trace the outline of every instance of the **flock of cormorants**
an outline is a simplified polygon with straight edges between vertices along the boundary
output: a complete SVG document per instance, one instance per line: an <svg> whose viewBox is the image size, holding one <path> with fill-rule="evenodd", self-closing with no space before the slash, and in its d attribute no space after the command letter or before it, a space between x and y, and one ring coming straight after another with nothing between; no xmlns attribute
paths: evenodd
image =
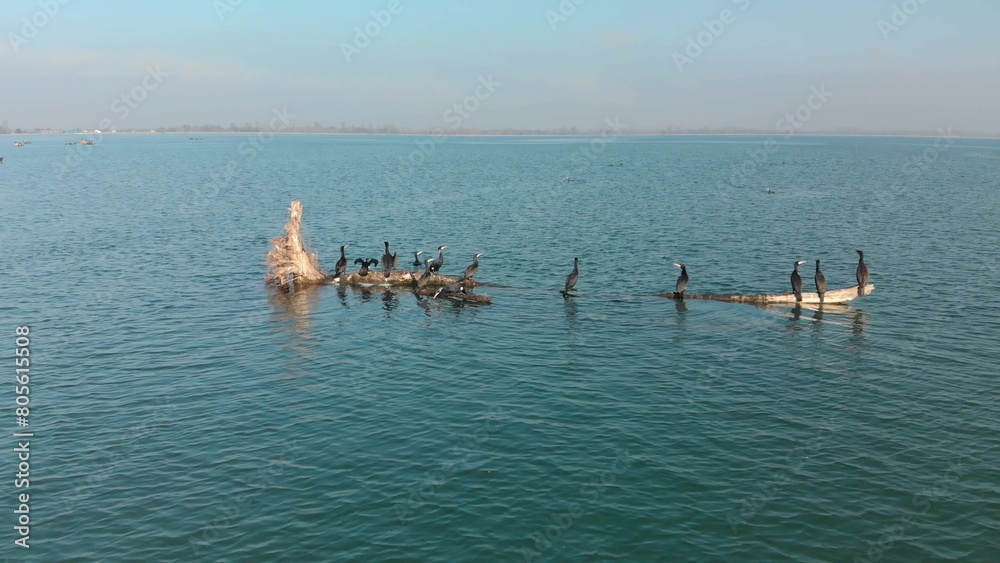
<svg viewBox="0 0 1000 563"><path fill-rule="evenodd" d="M366 277L372 268L382 264L382 275L387 281L391 276L392 271L397 267L398 252L390 253L390 242L384 241L385 249L381 259L369 258L358 258L353 262L360 265L359 276ZM419 277L415 277L413 284L415 293L422 290L427 284L432 274L439 273L444 263L444 251L447 245L438 246L438 256L434 258L426 258L421 265L420 256L423 251L414 251L414 266L424 265L425 269ZM462 277L457 281L442 287L434 295L454 293L467 293L467 280L472 280L478 270L481 253L473 254L473 262L466 268ZM869 272L864 260L864 251L856 249L859 259L856 272L859 296L864 295L864 291L869 279ZM575 257L573 269L565 280L564 289L559 292L566 298L571 297L579 278L579 257ZM674 263L681 270L675 286L674 299L682 300L690 279L684 263ZM793 293L798 303L802 300L802 279L797 268L807 260L797 260L794 265L790 278ZM814 280L820 303L823 303L827 287L826 279L821 270L821 261L817 258ZM336 264L334 277L338 278L346 274L348 262L345 251L348 245L341 245L340 249L341 255Z"/></svg>
<svg viewBox="0 0 1000 563"><path fill-rule="evenodd" d="M381 273L385 280L389 280L393 270L397 268L398 260L398 252L390 253L390 242L384 241L385 250L380 260L375 258L358 258L353 262L361 266L357 274L362 277L367 277L372 267L377 267L381 262L382 266ZM414 251L414 266L426 266L421 275L414 277L413 288L415 293L423 289L427 284L432 274L439 273L444 263L444 250L447 246L443 245L438 247L438 256L434 258L426 258L421 264L420 257L423 251ZM435 298L442 294L457 293L467 294L467 281L472 280L478 270L479 260L483 253L473 254L473 262L466 268L462 277L456 282L443 286L434 294ZM348 263L345 250L349 245L341 245L340 249L341 255L335 266L334 278L338 278L346 274Z"/></svg>
<svg viewBox="0 0 1000 563"><path fill-rule="evenodd" d="M863 251L855 249L859 256L859 261L856 271L856 278L858 285L858 296L864 295L864 289L868 282L869 278L868 268L864 261L864 255ZM682 263L674 263L676 267L680 268L681 272L676 282L674 295L675 299L682 300L689 281L689 276L686 269L686 265ZM794 265L790 278L793 292L798 303L802 300L802 279L798 271L798 266L807 260L797 260ZM560 292L566 297L570 296L575 287L579 277L579 258L574 258L574 267L571 273L567 276L564 289ZM820 262L817 258L815 273L815 285L821 304L824 300L824 296L827 291L827 285L825 277L820 268Z"/></svg>

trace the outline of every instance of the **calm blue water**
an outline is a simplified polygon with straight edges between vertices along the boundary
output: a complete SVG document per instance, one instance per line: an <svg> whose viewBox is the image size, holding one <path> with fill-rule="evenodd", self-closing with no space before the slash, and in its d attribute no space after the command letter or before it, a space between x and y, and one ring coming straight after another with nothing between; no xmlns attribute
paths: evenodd
<svg viewBox="0 0 1000 563"><path fill-rule="evenodd" d="M268 560L591 561L606 560L995 561L1000 555L1000 344L1000 228L1000 141L795 137L763 152L765 137L619 138L591 153L591 138L450 138L430 148L419 166L401 165L422 139L285 135L248 145L249 136L106 136L90 150L64 146L72 137L38 137L21 149L4 140L0 170L1 324L10 382L15 325L31 326L31 556L40 560ZM385 239L411 264L413 252L447 244L445 273L459 273L477 251L485 253L477 278L507 287L480 289L495 299L490 307L417 302L412 295L325 287L284 296L263 286L268 239L280 234L292 199L303 201L305 234L329 271L343 243L353 257L379 257ZM673 290L677 260L689 265L691 293L784 292L794 260L805 259L806 287L812 284L812 260L821 258L831 288L854 285L855 247L865 250L876 292L847 306L796 310L692 300L680 304L651 295ZM13 546L14 438L2 450L5 555L22 559ZM578 297L566 302L558 293L576 255L582 259ZM13 386L6 386L7 426L15 431Z"/></svg>

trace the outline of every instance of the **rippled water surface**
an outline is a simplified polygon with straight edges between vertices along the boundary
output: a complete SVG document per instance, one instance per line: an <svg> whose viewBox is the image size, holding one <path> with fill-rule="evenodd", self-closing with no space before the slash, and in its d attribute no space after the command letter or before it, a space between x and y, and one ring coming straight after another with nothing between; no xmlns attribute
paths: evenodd
<svg viewBox="0 0 1000 563"><path fill-rule="evenodd" d="M983 140L806 137L767 144L759 137L618 138L605 145L578 138L385 138L288 135L250 145L248 136L107 136L79 155L68 137L38 137L26 148L3 147L0 170L1 328L10 380L15 325L31 326L31 555L40 560L413 560L458 561L572 560L863 561L996 560L1000 554L999 346L1000 142ZM280 234L292 199L303 201L305 235L329 271L343 243L352 257L379 257L387 239L409 266L413 252L447 244L445 273L459 273L479 251L491 306L457 306L373 287L363 291L327 286L292 294L271 293L262 284L269 239ZM794 260L807 259L802 275L811 287L813 259L821 259L831 289L854 285L855 247L865 250L876 292L847 306L793 309L654 297L673 288L677 261L688 264L691 293L783 293ZM15 506L13 437L3 452L4 507ZM579 296L565 301L558 293L576 255L581 258ZM7 525L5 554L20 558ZM13 389L6 385L8 416L13 419Z"/></svg>

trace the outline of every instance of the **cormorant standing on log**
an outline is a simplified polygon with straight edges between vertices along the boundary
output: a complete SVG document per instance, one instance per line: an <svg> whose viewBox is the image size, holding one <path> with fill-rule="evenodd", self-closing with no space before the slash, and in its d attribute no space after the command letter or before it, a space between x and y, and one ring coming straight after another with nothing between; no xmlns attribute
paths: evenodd
<svg viewBox="0 0 1000 563"><path fill-rule="evenodd" d="M337 261L335 269L335 277L339 278L339 277L343 276L346 272L348 261L346 257L345 250L348 245L342 245L340 248L341 255L339 260Z"/></svg>
<svg viewBox="0 0 1000 563"><path fill-rule="evenodd" d="M443 265L444 262L443 249L447 248L447 246L443 245L438 248L439 253L438 257L433 260L430 266L430 271L433 273L438 273Z"/></svg>
<svg viewBox="0 0 1000 563"><path fill-rule="evenodd" d="M359 275L363 277L368 275L370 266L378 266L379 262L377 259L367 259L357 258L354 263L357 264L361 264L361 267L359 271Z"/></svg>
<svg viewBox="0 0 1000 563"><path fill-rule="evenodd" d="M795 262L795 266L791 275L791 280L792 290L797 302L801 302L802 298L802 279L798 272L798 266L806 262L805 260L800 260Z"/></svg>
<svg viewBox="0 0 1000 563"><path fill-rule="evenodd" d="M414 266L418 267L422 265L422 263L419 258L419 255L423 253L422 251L415 251L414 254L415 259L413 265Z"/></svg>
<svg viewBox="0 0 1000 563"><path fill-rule="evenodd" d="M579 272L578 265L579 259L577 256L574 260L574 268L571 273L567 276L564 290L560 292L566 297L570 297L570 292L574 290L579 276Z"/></svg>
<svg viewBox="0 0 1000 563"><path fill-rule="evenodd" d="M395 267L397 255L399 253L389 254L389 241L384 241L385 251L382 257L382 273L385 279L389 279L392 271Z"/></svg>
<svg viewBox="0 0 1000 563"><path fill-rule="evenodd" d="M827 285L825 275L821 272L820 265L821 260L816 259L815 282L821 305L824 301L824 295L827 290Z"/></svg>
<svg viewBox="0 0 1000 563"><path fill-rule="evenodd" d="M675 291L675 299L683 299L683 294L688 285L689 277L687 273L685 264L681 263L675 263L674 265L680 268L681 272L676 282Z"/></svg>
<svg viewBox="0 0 1000 563"><path fill-rule="evenodd" d="M427 258L425 261L425 270L419 277L415 277L415 284L418 291L424 287L428 282L432 274L430 270L431 258Z"/></svg>
<svg viewBox="0 0 1000 563"><path fill-rule="evenodd" d="M862 250L856 250L855 251L859 256L859 260L856 272L856 278L858 285L858 295L863 297L869 278L869 272L867 266L864 261L864 254Z"/></svg>
<svg viewBox="0 0 1000 563"><path fill-rule="evenodd" d="M465 269L463 279L472 279L476 273L478 269L479 265L478 258L484 254L479 253L473 255L473 263Z"/></svg>

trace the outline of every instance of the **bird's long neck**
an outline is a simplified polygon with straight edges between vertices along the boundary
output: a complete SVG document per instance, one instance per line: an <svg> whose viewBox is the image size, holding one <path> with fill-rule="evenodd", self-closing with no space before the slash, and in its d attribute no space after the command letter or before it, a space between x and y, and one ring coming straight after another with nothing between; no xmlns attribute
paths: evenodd
<svg viewBox="0 0 1000 563"><path fill-rule="evenodd" d="M345 248L343 247L341 247L341 257L342 259L346 259Z"/></svg>

